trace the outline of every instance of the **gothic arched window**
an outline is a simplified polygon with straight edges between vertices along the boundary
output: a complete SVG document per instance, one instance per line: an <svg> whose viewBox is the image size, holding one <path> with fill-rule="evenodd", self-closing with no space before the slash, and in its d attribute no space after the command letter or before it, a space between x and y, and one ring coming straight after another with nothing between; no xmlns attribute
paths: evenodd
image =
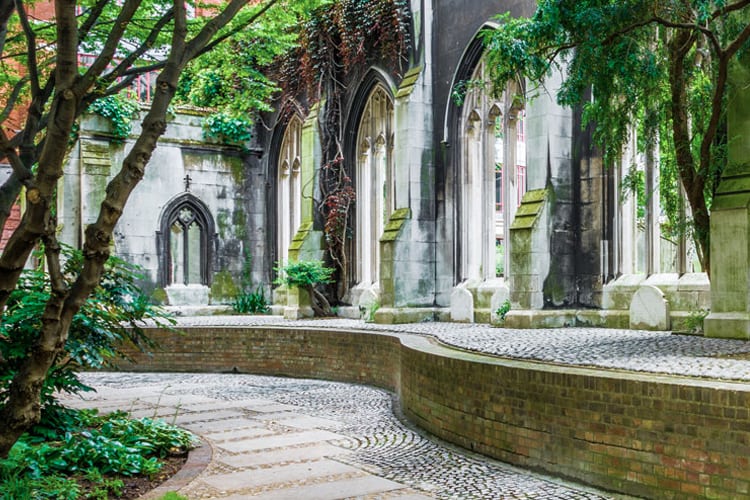
<svg viewBox="0 0 750 500"><path fill-rule="evenodd" d="M356 172L357 190L357 279L359 283L367 285L375 283L379 280L379 240L386 221L395 208L395 185L393 167L393 103L389 95L381 85L376 85L370 94L361 117L357 139L357 168Z"/></svg>
<svg viewBox="0 0 750 500"><path fill-rule="evenodd" d="M523 127L523 112L513 98L512 85L499 96L493 95L484 60L480 60L466 86L466 94L463 103L461 138L462 145L461 156L459 222L461 257L459 264L461 280L484 280L507 274L505 264L508 260L508 226L526 189L525 176L525 153Z"/></svg>
<svg viewBox="0 0 750 500"><path fill-rule="evenodd" d="M286 128L279 153L277 187L278 191L277 212L277 230L278 262L283 263L287 262L289 247L293 238L301 223L301 182L300 178L302 121L296 114L289 121Z"/></svg>
<svg viewBox="0 0 750 500"><path fill-rule="evenodd" d="M160 226L161 230L157 234L157 242L159 247L160 275L161 286L199 284L210 285L210 266L214 233L214 222L205 204L189 193L184 193L169 203L163 212Z"/></svg>

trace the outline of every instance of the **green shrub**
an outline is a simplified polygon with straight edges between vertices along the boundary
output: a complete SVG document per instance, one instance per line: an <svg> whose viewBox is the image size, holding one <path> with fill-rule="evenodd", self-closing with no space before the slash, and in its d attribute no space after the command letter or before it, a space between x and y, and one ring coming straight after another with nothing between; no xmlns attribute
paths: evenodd
<svg viewBox="0 0 750 500"><path fill-rule="evenodd" d="M97 369L115 367L117 359L127 358L120 348L122 343L130 343L142 350L154 348L155 344L144 332L144 321L154 322L157 326L170 328L175 322L165 311L151 304L148 297L141 292L135 282L139 277L138 268L112 256L107 262L101 282L73 319L64 351L58 356L48 374L43 387L43 418L54 418L44 413L60 411L53 394L59 391L71 393L91 390L80 381L77 372L83 368ZM36 342L42 325L42 314L50 293L48 276L42 268L24 271L16 289L10 296L0 329L0 353L7 363L0 365L0 406L5 404L9 385L22 360L28 357ZM82 253L65 246L63 252L65 277L70 283L78 275L83 264Z"/></svg>
<svg viewBox="0 0 750 500"><path fill-rule="evenodd" d="M267 314L270 310L268 300L266 299L265 292L262 285L258 285L254 291L250 292L242 292L236 297L232 305L234 311L241 314Z"/></svg>
<svg viewBox="0 0 750 500"><path fill-rule="evenodd" d="M122 412L100 417L93 411L72 411L65 427L54 429L38 426L20 439L12 449L7 459L0 462L0 499L9 498L77 498L80 491L79 485L68 477L81 478L93 484L87 498L108 498L110 493L117 497L124 486L122 480L111 476L154 475L161 469L160 459L170 455L183 453L193 447L195 438L191 433L159 420L144 419L130 420Z"/></svg>
<svg viewBox="0 0 750 500"><path fill-rule="evenodd" d="M511 301L506 299L500 307L495 311L497 316L498 316L500 321L505 321L507 313L511 310Z"/></svg>
<svg viewBox="0 0 750 500"><path fill-rule="evenodd" d="M290 287L298 287L305 288L319 284L325 284L330 283L334 269L325 266L322 261L291 261L287 265L275 268L278 275L275 284L284 284Z"/></svg>
<svg viewBox="0 0 750 500"><path fill-rule="evenodd" d="M207 139L212 139L228 145L242 146L251 139L251 131L252 123L242 118L236 118L221 112L211 115L206 118L203 125L204 137Z"/></svg>

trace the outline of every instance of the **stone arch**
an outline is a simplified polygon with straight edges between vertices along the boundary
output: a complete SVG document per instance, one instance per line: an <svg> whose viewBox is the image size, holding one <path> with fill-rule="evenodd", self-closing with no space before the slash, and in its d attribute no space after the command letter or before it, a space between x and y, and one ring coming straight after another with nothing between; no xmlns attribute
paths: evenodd
<svg viewBox="0 0 750 500"><path fill-rule="evenodd" d="M294 99L288 99L281 108L271 138L267 165L269 181L267 185L268 205L271 209L267 210L267 243L271 262L281 262L287 259L289 244L299 226L301 219L301 134L305 114L303 108ZM293 215L286 210L280 210L280 206L291 207L292 200L289 195L291 191L295 192L296 207ZM289 147L290 143L296 144L296 154ZM295 130L295 134L290 134L291 129Z"/></svg>
<svg viewBox="0 0 750 500"><path fill-rule="evenodd" d="M377 288L379 277L379 240L388 217L395 207L395 183L393 154L394 136L394 98L387 80L382 73L372 68L362 81L349 109L344 147L345 157L358 196L353 218L353 244L350 250L350 262L352 267L349 274L353 278L348 285L360 288ZM351 300L355 306L358 298L352 295Z"/></svg>
<svg viewBox="0 0 750 500"><path fill-rule="evenodd" d="M157 232L157 240L159 263L159 280L162 287L174 284L186 285L195 284L210 286L216 237L214 220L207 205L188 191L174 198L165 206L160 217L160 228Z"/></svg>
<svg viewBox="0 0 750 500"><path fill-rule="evenodd" d="M525 152L523 137L518 128L524 112L514 94L522 86L514 82L509 83L508 89L497 95L492 90L484 60L484 47L480 38L476 37L467 48L454 76L454 89L459 89L460 99L450 101L446 115L446 132L449 146L448 167L453 205L454 279L456 284L468 281L485 281L508 274L508 229L521 196L525 190ZM496 245L505 250L499 257Z"/></svg>

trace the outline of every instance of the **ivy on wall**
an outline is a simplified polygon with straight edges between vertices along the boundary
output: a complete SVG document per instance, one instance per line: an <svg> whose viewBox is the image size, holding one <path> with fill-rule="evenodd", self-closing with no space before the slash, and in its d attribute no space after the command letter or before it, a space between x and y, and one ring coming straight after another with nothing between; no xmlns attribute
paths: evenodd
<svg viewBox="0 0 750 500"><path fill-rule="evenodd" d="M109 120L112 128L112 134L116 142L122 142L130 135L132 128L132 120L138 116L139 106L137 101L122 94L117 94L98 99L89 106L88 111L99 115Z"/></svg>
<svg viewBox="0 0 750 500"><path fill-rule="evenodd" d="M282 91L288 95L307 95L310 102L321 102L321 111L318 116L322 148L322 155L319 182L322 198L317 201L317 208L325 221L324 230L329 257L336 268L337 296L341 299L349 284L349 241L351 237L351 214L356 199L350 168L345 161L342 147L344 132L343 99L347 90L346 83L353 73L366 70L369 65L378 62L397 72L406 63L411 42L409 5L407 0L340 0L334 4L317 10L304 26L297 49L279 67Z"/></svg>

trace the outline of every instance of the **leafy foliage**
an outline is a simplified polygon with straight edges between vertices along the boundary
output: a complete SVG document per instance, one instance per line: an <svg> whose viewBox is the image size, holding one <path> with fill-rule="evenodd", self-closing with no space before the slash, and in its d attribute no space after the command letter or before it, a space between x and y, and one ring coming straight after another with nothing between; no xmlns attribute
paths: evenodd
<svg viewBox="0 0 750 500"><path fill-rule="evenodd" d="M122 489L122 481L111 476L153 475L161 469L160 459L171 455L184 453L195 445L195 438L191 433L159 420L144 419L130 420L121 412L101 417L90 411L70 411L64 425L60 427L38 426L16 443L7 459L0 460L0 499L33 498L77 499L81 489L74 478L81 478L98 484L87 498L108 498L110 493L119 496L117 492Z"/></svg>
<svg viewBox="0 0 750 500"><path fill-rule="evenodd" d="M300 287L304 288L316 285L329 283L335 270L329 267L326 267L322 261L299 261L295 262L290 262L284 266L274 269L279 274L275 284L283 284L292 287Z"/></svg>
<svg viewBox="0 0 750 500"><path fill-rule="evenodd" d="M208 115L204 121L204 136L208 139L213 139L226 144L240 146L244 146L251 138L251 131L252 123L246 119L240 118L235 118L222 112Z"/></svg>
<svg viewBox="0 0 750 500"><path fill-rule="evenodd" d="M89 106L88 111L99 115L109 120L112 127L112 134L116 141L121 141L128 138L132 129L131 123L133 118L138 117L139 107L138 102L122 94L115 94L117 95L107 96L95 101Z"/></svg>
<svg viewBox="0 0 750 500"><path fill-rule="evenodd" d="M258 285L253 292L243 291L237 296L232 304L233 310L241 314L267 314L270 310L269 304L265 294L264 289L262 285Z"/></svg>
<svg viewBox="0 0 750 500"><path fill-rule="evenodd" d="M657 138L662 156L662 185L680 178L692 210L694 231L704 269L709 270L709 212L711 201L726 161L726 139L720 130L726 114L727 74L728 64L747 44L750 34L747 18L750 7L743 3L729 4L723 1L587 0L576 2L542 0L531 19L513 19L507 14L500 17L501 27L486 33L487 51L494 85L501 88L510 80L527 78L534 82L543 82L553 68L559 68L564 79L557 92L558 103L570 106L583 106L584 123L593 125L595 139L604 149L607 163L618 159L631 133L639 128L641 150L648 154L654 151ZM679 190L676 183L664 186L674 194ZM673 227L678 227L673 211L669 216ZM673 200L666 200L667 209L674 209Z"/></svg>
<svg viewBox="0 0 750 500"><path fill-rule="evenodd" d="M59 355L49 372L43 387L43 403L46 411L58 411L59 407L55 403L54 392L61 391L74 393L91 389L80 382L76 372L82 368L97 369L114 367L117 359L125 357L119 346L124 342L131 343L141 349L150 349L156 346L143 330L146 320L163 327L171 327L175 322L166 312L151 304L148 297L142 293L136 282L140 276L136 267L115 257L110 257L100 284L73 319L65 351ZM42 321L44 311L50 292L47 275L43 267L23 272L17 288L11 295L0 329L0 353L7 363L0 366L0 406L6 402L9 384L22 362L33 350ZM69 280L77 275L83 263L82 253L64 246L65 258L64 274Z"/></svg>

